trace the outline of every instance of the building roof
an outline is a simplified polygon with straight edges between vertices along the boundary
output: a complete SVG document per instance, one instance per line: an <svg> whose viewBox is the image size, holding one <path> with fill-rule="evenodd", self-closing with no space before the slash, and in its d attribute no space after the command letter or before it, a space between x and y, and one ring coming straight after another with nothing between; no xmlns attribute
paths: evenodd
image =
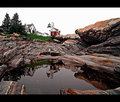
<svg viewBox="0 0 120 102"><path fill-rule="evenodd" d="M56 30L58 33L59 30L55 28L53 28L49 31L55 32Z"/></svg>

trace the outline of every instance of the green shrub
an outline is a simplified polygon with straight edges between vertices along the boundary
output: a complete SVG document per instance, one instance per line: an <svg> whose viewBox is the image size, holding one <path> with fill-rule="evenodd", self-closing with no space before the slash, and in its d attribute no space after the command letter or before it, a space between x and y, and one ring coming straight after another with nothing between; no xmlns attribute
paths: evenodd
<svg viewBox="0 0 120 102"><path fill-rule="evenodd" d="M20 37L25 37L25 35L20 35Z"/></svg>
<svg viewBox="0 0 120 102"><path fill-rule="evenodd" d="M31 40L35 39L39 39L41 41L52 41L52 40L51 36L44 36L33 34L27 34L26 37L33 39Z"/></svg>
<svg viewBox="0 0 120 102"><path fill-rule="evenodd" d="M6 39L7 38L10 38L11 36L12 35L7 35Z"/></svg>
<svg viewBox="0 0 120 102"><path fill-rule="evenodd" d="M53 34L52 39L55 39L55 36Z"/></svg>

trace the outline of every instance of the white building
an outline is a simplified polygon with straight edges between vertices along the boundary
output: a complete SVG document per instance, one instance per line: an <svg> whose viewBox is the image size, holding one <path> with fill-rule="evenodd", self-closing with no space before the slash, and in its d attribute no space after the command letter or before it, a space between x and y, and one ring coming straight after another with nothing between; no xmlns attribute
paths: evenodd
<svg viewBox="0 0 120 102"><path fill-rule="evenodd" d="M35 27L34 24L26 24L24 25L26 30L27 34L34 33L36 33L37 32Z"/></svg>
<svg viewBox="0 0 120 102"><path fill-rule="evenodd" d="M45 33L42 33L36 30L36 29L33 23L31 24L26 24L24 25L26 30L27 34L31 34L31 33L44 36L48 36L50 34L43 32Z"/></svg>

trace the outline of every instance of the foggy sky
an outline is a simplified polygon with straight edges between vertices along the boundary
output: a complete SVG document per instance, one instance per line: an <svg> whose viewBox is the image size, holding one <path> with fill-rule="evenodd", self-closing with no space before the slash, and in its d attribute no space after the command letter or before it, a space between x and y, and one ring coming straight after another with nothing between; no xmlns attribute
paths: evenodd
<svg viewBox="0 0 120 102"><path fill-rule="evenodd" d="M47 27L48 23L53 22L56 28L60 29L62 35L63 34L71 34L75 33L75 30L79 28L82 28L90 24L93 24L98 21L114 18L116 18L120 17L120 8L115 7L110 8L106 7L107 8L98 7L100 8L90 7L91 8L85 7L77 7L67 8L69 7L63 8L64 7L59 8L51 7L52 8L39 7L35 7L27 8L29 7L24 8L20 7L18 8L13 8L15 7L11 8L0 8L0 25L1 25L3 20L4 20L5 15L7 12L10 16L11 19L16 12L19 14L19 18L22 22L24 25L25 23L28 24L33 23L38 31L42 32L42 33L46 32L49 33L49 29Z"/></svg>

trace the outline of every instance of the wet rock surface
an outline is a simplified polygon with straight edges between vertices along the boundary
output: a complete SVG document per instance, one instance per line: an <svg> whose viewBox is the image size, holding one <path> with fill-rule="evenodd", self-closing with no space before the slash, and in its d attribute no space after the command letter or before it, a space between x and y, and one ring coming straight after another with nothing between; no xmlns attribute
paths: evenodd
<svg viewBox="0 0 120 102"><path fill-rule="evenodd" d="M120 93L120 88L113 89L104 91L102 90L85 90L85 91L73 89L68 88L70 89L62 89L60 90L60 94L65 95L119 95Z"/></svg>
<svg viewBox="0 0 120 102"><path fill-rule="evenodd" d="M23 85L20 83L13 81L2 81L4 82L0 82L0 95L18 95L22 94L20 95L27 94L25 91L25 89L24 85Z"/></svg>

